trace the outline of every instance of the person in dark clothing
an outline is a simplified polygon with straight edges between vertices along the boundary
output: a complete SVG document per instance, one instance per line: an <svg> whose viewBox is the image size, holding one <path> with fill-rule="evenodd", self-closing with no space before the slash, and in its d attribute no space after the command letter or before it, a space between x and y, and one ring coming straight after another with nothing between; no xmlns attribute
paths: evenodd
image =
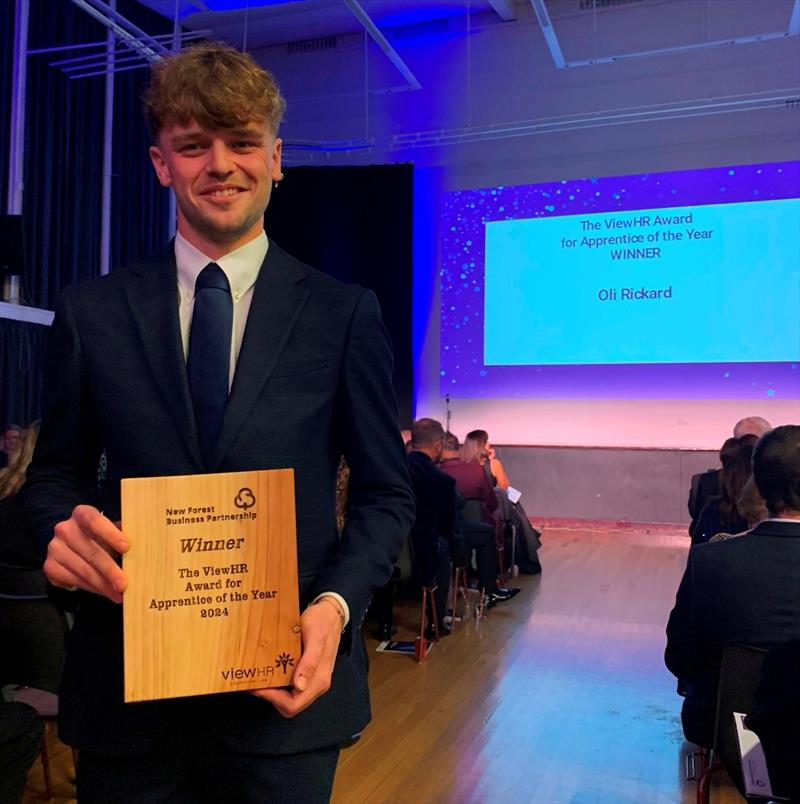
<svg viewBox="0 0 800 804"><path fill-rule="evenodd" d="M800 755L800 656L800 639L771 648L765 657L757 690L755 704L745 721L746 726L758 735L765 753L773 793L800 803L800 774L797 769L797 760Z"/></svg>
<svg viewBox="0 0 800 804"><path fill-rule="evenodd" d="M728 644L739 644L768 648L800 638L800 507L800 425L784 425L762 436L753 453L753 478L766 503L770 518L739 538L692 546L667 627L666 664L670 671L685 683L687 692L682 709L683 728L687 740L710 748L713 741L716 701L722 650Z"/></svg>
<svg viewBox="0 0 800 804"><path fill-rule="evenodd" d="M687 506L691 520L689 530L691 534L694 530L696 521L708 501L713 497L720 495L720 469L714 468L692 476ZM771 424L764 418L757 416L749 416L738 421L733 429L733 438L740 438L746 435L753 435L758 438L772 428Z"/></svg>
<svg viewBox="0 0 800 804"><path fill-rule="evenodd" d="M41 569L42 560L26 529L26 519L18 494L25 481L27 469L31 461L39 432L39 422L35 421L27 427L21 440L16 443L10 465L0 471L0 563L32 569Z"/></svg>
<svg viewBox="0 0 800 804"><path fill-rule="evenodd" d="M485 522L495 528L496 524L493 514L498 504L494 490L482 466L476 462L466 463L462 460L458 438L449 432L444 435L441 470L455 479L457 491L466 499L477 499L481 501L483 518ZM487 595L487 606L490 608L515 596L520 589L511 590L497 586L497 572L498 560L495 534L470 531L465 536L467 548L475 550L479 589L484 589Z"/></svg>
<svg viewBox="0 0 800 804"><path fill-rule="evenodd" d="M748 528L748 520L738 511L738 499L751 473L752 452L757 439L754 435L746 435L739 438L733 437L726 440L719 452L722 467L719 474L720 492L706 503L690 531L693 544L706 542L719 533L736 534Z"/></svg>
<svg viewBox="0 0 800 804"><path fill-rule="evenodd" d="M33 708L24 703L3 701L0 697L0 801L9 804L18 804L22 799L28 772L40 751L43 728L43 721Z"/></svg>
<svg viewBox="0 0 800 804"><path fill-rule="evenodd" d="M454 479L437 468L442 453L444 430L438 421L428 418L423 418L413 422L408 463L412 487L416 500L416 518L410 534L415 576L420 585L427 586L436 585L435 599L437 620L440 636L449 634L450 630L444 623L445 610L450 578L450 550L456 526L456 484Z"/></svg>

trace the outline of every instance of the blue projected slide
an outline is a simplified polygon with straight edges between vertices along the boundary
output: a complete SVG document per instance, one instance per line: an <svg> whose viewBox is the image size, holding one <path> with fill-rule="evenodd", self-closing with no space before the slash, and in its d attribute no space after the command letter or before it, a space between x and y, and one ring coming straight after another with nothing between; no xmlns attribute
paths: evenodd
<svg viewBox="0 0 800 804"><path fill-rule="evenodd" d="M484 365L577 365L584 364L769 362L796 361L800 353L800 198L602 212L486 222L485 230Z"/></svg>

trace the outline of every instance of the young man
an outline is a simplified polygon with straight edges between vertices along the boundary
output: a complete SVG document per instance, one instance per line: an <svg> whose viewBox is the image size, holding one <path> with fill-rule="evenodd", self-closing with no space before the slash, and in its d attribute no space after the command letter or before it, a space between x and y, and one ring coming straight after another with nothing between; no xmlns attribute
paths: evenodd
<svg viewBox="0 0 800 804"><path fill-rule="evenodd" d="M385 583L413 518L413 503L391 386L391 353L373 293L341 284L296 261L265 237L262 220L274 182L281 180L281 141L276 135L285 104L271 76L247 56L225 46L208 43L156 64L144 106L154 141L149 153L161 184L175 191L179 232L167 252L150 262L65 291L53 324L46 414L24 497L42 543L48 545L45 571L54 586L78 590L78 612L68 652L60 701L62 739L80 749L77 792L81 802L208 801L328 801L340 744L369 722L366 659L359 629L373 591ZM127 705L122 696L121 607L127 580L116 559L129 545L116 523L120 519L119 480L128 477L282 468L295 468L302 649L290 688ZM340 540L335 523L335 474L342 453L350 468L350 511ZM102 450L107 457L107 479L99 500L94 477ZM149 439L135 437L146 427Z"/></svg>

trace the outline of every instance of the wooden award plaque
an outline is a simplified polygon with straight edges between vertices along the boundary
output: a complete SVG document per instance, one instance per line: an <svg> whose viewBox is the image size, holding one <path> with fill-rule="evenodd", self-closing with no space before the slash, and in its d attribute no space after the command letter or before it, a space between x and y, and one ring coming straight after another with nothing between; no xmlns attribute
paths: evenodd
<svg viewBox="0 0 800 804"><path fill-rule="evenodd" d="M122 529L131 544L122 561L128 580L123 603L124 637L124 698L129 702L282 686L289 684L300 655L300 640L294 482L293 469L282 469L201 475L128 479L122 480Z"/></svg>

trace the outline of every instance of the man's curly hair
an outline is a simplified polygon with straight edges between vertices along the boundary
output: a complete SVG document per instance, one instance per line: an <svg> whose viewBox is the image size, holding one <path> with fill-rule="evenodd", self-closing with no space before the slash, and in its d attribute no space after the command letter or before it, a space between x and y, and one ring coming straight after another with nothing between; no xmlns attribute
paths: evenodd
<svg viewBox="0 0 800 804"><path fill-rule="evenodd" d="M252 57L225 44L210 42L193 46L153 64L150 83L143 96L144 114L154 142L164 127L176 123L186 127L193 119L203 128L218 129L240 126L255 120L266 122L273 135L277 135L286 104L271 73L258 65Z"/></svg>

